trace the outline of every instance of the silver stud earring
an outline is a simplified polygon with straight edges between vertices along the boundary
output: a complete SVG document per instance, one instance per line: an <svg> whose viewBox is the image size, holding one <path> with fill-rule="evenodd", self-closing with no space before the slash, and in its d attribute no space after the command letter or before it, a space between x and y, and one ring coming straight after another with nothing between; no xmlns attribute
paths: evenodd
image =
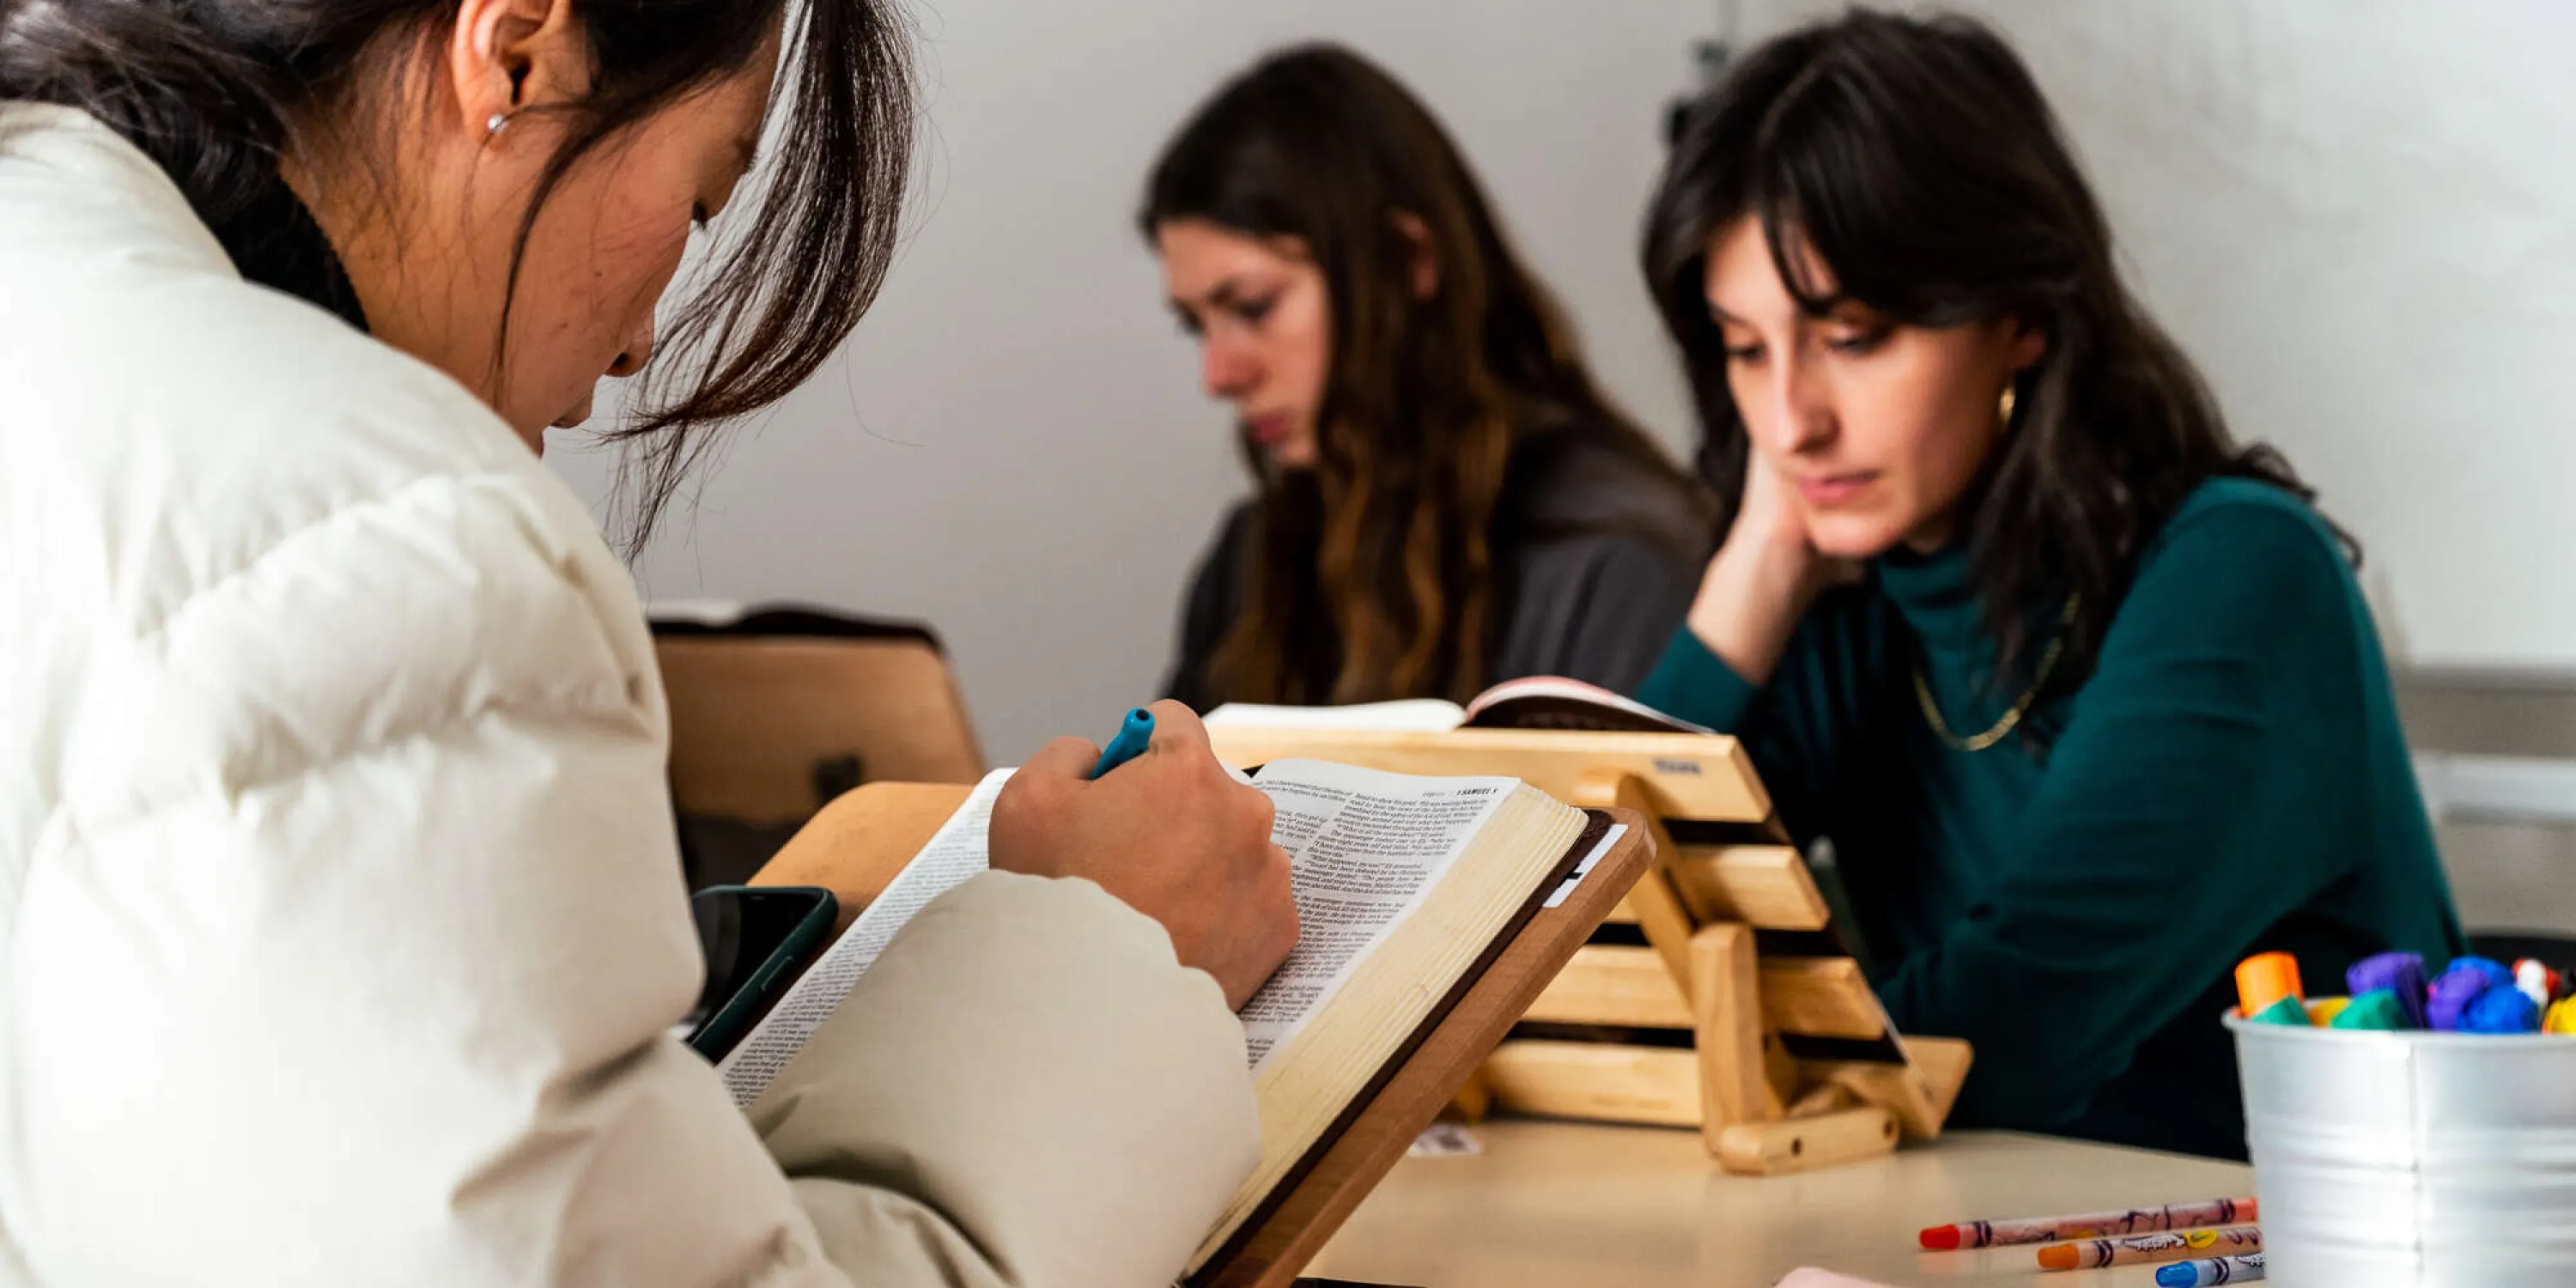
<svg viewBox="0 0 2576 1288"><path fill-rule="evenodd" d="M506 128L510 120L510 113L495 113L487 119L487 137L497 138Z"/></svg>

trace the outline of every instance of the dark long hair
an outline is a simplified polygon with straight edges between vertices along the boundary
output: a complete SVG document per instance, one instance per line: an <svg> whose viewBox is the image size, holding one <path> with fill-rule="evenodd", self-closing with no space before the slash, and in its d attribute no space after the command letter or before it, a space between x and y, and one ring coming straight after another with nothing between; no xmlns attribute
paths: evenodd
<svg viewBox="0 0 2576 1288"><path fill-rule="evenodd" d="M913 134L913 90L905 25L887 0L834 0L793 6L802 19L785 37L778 97L786 108L761 196L670 325L635 419L610 437L632 442L629 549L640 547L715 427L776 402L801 383L836 349L871 303L891 261ZM297 207L280 174L281 156L324 134L323 116L365 106L358 96L380 85L407 83L400 63L453 23L454 0L0 0L0 97L62 104L88 112L153 158L230 249ZM594 78L587 98L556 110L570 123L521 220L511 291L537 214L575 163L659 109L748 66L788 0L580 0L573 9L587 36Z"/></svg>
<svg viewBox="0 0 2576 1288"><path fill-rule="evenodd" d="M1166 222L1199 219L1248 236L1295 238L1318 267L1327 290L1333 352L1318 417L1319 455L1313 471L1266 473L1246 446L1261 487L1248 601L1211 662L1212 689L1226 699L1304 702L1471 695L1484 684L1488 642L1500 614L1492 532L1515 442L1537 431L1592 437L1688 491L1687 480L1589 377L1566 315L1513 251L1472 171L1432 114L1385 71L1345 47L1312 45L1276 52L1220 88L1166 145L1149 181L1137 222L1149 243ZM1437 291L1419 299L1412 287L1419 246L1397 217L1418 218L1437 268Z"/></svg>
<svg viewBox="0 0 2576 1288"><path fill-rule="evenodd" d="M1703 292L1711 239L1739 217L1758 218L1779 273L1804 310L1820 316L1847 297L1903 323L1937 328L2013 317L2045 334L2045 357L2017 378L2014 421L1961 503L1973 583L2002 660L1995 678L2027 676L2037 630L2056 630L2058 614L2033 611L2072 593L2080 598L2059 674L2087 674L2141 550L2199 484L2217 475L2258 479L2311 501L2314 495L2269 446L2236 446L2202 377L2119 280L2109 226L2036 83L2010 48L1987 27L1963 17L1908 18L1857 10L1763 43L1690 110L1645 224L1643 262L1647 282L1688 366L1705 432L1698 463L1732 523L1750 443L1728 387L1723 343ZM1803 270L1801 244L1831 276L1830 294Z"/></svg>

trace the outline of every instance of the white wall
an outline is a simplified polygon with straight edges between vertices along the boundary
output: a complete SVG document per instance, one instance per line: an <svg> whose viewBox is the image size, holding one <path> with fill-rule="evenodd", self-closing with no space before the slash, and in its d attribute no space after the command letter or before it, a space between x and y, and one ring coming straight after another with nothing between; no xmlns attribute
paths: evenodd
<svg viewBox="0 0 2576 1288"><path fill-rule="evenodd" d="M2057 108L2111 213L2136 285L2212 380L2239 434L2277 443L2367 547L2366 579L2394 645L2422 667L2576 669L2576 68L2576 5L2559 0L2343 0L2269 4L2228 0L1967 0L2014 41ZM1843 7L1814 0L1753 0L1745 16L1757 34Z"/></svg>
<svg viewBox="0 0 2576 1288"><path fill-rule="evenodd" d="M1515 0L1290 0L1260 5L1158 0L939 0L917 6L928 95L927 175L911 205L914 234L885 296L840 363L735 444L638 569L657 597L796 598L930 620L948 634L994 757L1015 760L1053 731L1100 732L1160 676L1182 581L1221 507L1242 489L1223 414L1197 395L1194 356L1164 317L1156 268L1126 223L1150 155L1199 95L1268 46L1318 35L1346 40L1382 59L1426 97L1460 137L1522 245L1575 310L1610 387L1677 447L1691 436L1679 382L1632 268L1635 222L1659 159L1657 116L1722 7L1711 0L1624 0L1600 6ZM2239 432L2280 444L2369 548L2366 577L2394 646L2417 665L2576 670L2576 72L2576 6L2553 0L2364 0L2255 6L2231 0L1966 0L2014 39L2056 104L2113 216L2135 284L2212 377ZM1751 35L1841 7L1830 0L1746 0ZM587 496L604 496L607 460L557 449L559 467Z"/></svg>
<svg viewBox="0 0 2576 1288"><path fill-rule="evenodd" d="M912 237L882 299L840 359L760 425L742 432L704 482L697 511L676 513L638 568L648 594L664 598L794 599L930 621L947 636L990 755L1011 764L1057 732L1106 737L1123 707L1150 696L1169 654L1182 584L1223 507L1245 488L1225 415L1198 394L1195 355L1168 320L1156 265L1130 228L1129 216L1154 151L1202 94L1271 45L1327 35L1378 57L1426 99L1460 139L1524 251L1574 310L1607 385L1676 446L1690 436L1680 381L1633 269L1635 227L1660 160L1660 112L1686 76L1688 46L1715 23L1706 0L1622 0L1610 6L1539 0L1310 0L1256 4L1174 0L938 0L917 4L929 124L927 180L915 189ZM613 461L558 434L551 460L588 498L604 498Z"/></svg>

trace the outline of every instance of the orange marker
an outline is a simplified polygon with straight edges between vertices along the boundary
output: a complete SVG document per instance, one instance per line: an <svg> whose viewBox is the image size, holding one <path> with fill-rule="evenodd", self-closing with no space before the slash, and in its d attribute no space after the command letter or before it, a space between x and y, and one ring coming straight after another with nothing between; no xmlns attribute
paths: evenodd
<svg viewBox="0 0 2576 1288"><path fill-rule="evenodd" d="M2169 1262L2188 1258L2243 1254L2262 1250L2262 1239L2258 1226L2241 1225L2220 1228L2150 1234L2112 1239L2098 1239L2046 1246L2037 1251L2039 1268L2054 1271Z"/></svg>
<svg viewBox="0 0 2576 1288"><path fill-rule="evenodd" d="M2275 951L2247 958L2236 967L2235 976L2239 991L2239 1016L2249 1019L2258 1015L2285 998L2300 999L2303 995L2296 959L2288 953Z"/></svg>

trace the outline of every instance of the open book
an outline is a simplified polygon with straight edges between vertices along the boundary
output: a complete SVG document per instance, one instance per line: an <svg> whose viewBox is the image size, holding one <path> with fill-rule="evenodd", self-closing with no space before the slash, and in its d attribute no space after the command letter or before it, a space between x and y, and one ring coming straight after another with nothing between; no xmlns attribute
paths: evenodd
<svg viewBox="0 0 2576 1288"><path fill-rule="evenodd" d="M1416 699L1327 707L1227 704L1206 715L1205 722L1211 728L1235 727L1279 729L1444 732L1460 728L1536 729L1599 732L1663 732L1709 735L1710 729L1660 712L1599 686L1560 677L1546 676L1511 680L1489 688L1463 707L1443 699Z"/></svg>
<svg viewBox="0 0 2576 1288"><path fill-rule="evenodd" d="M1309 761L1268 764L1252 779L1276 804L1274 840L1290 852L1302 940L1276 975L1239 1012L1262 1119L1263 1155L1191 1262L1195 1273L1296 1180L1393 1066L1401 1062L1506 943L1543 908L1563 899L1624 831L1511 778L1424 778ZM746 1106L761 1095L914 914L938 895L987 868L990 812L1010 770L989 775L919 854L717 1068L737 1102Z"/></svg>

